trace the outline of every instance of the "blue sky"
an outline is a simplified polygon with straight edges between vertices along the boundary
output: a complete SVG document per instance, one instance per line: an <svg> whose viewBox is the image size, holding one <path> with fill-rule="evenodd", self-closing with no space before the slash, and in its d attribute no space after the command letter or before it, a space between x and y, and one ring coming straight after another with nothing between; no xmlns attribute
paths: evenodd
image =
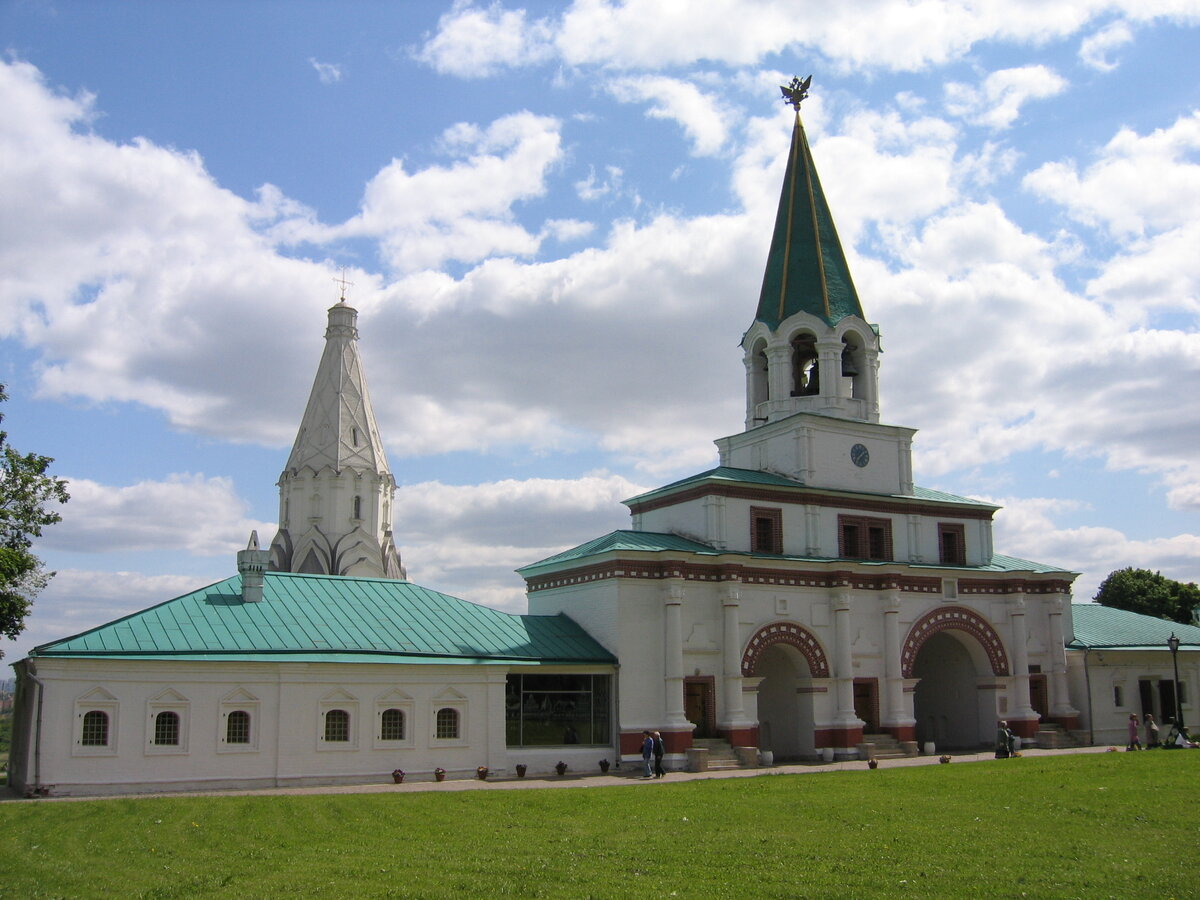
<svg viewBox="0 0 1200 900"><path fill-rule="evenodd" d="M52 455L74 496L37 548L58 575L38 601L26 635L2 646L11 661L30 648L228 575L251 527L268 541L278 514L275 484L305 405L340 267L346 266L373 400L398 485L397 540L413 580L481 603L523 610L522 583L512 569L628 523L622 498L715 464L714 439L741 429L745 394L738 342L755 309L792 119L776 87L794 75L815 74L804 120L867 316L883 331L882 421L914 427L917 483L999 503L996 550L1080 571L1075 599L1088 599L1109 570L1133 564L1188 581L1200 579L1200 334L1200 2L741 2L407 3L7 2L0 5L0 379L9 386L4 425L16 447Z"/></svg>

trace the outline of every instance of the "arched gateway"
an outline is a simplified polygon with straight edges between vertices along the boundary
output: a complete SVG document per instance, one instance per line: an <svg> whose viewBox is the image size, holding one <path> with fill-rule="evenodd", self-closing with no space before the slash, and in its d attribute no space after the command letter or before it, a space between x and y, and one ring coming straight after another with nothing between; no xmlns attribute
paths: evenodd
<svg viewBox="0 0 1200 900"><path fill-rule="evenodd" d="M932 742L940 748L973 748L993 741L995 721L999 716L997 697L1004 687L1002 678L1010 674L1009 660L1003 642L993 627L977 612L965 607L947 606L930 611L914 623L904 643L901 656L903 678L916 680L913 703L917 742Z"/></svg>
<svg viewBox="0 0 1200 900"><path fill-rule="evenodd" d="M777 761L812 756L815 752L815 720L813 708L813 694L827 689L814 684L814 679L828 679L830 672L828 658L816 637L804 627L792 622L775 622L760 628L750 639L743 654L741 666L743 677L760 677L757 693L758 742L761 749L773 751Z"/></svg>

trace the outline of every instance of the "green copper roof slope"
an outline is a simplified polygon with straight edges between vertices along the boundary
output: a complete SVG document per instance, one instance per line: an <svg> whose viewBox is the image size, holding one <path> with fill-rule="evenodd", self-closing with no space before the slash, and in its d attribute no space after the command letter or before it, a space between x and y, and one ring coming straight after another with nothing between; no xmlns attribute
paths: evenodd
<svg viewBox="0 0 1200 900"><path fill-rule="evenodd" d="M785 319L798 312L809 312L832 326L848 315L864 316L828 205L823 194L800 117L797 112L790 152L773 236L764 276L756 318L774 330Z"/></svg>
<svg viewBox="0 0 1200 900"><path fill-rule="evenodd" d="M1181 646L1193 651L1200 648L1200 627L1175 622L1120 609L1105 607L1095 603L1078 603L1071 606L1075 638L1066 645L1070 648L1167 650L1167 641L1172 633L1179 638Z"/></svg>
<svg viewBox="0 0 1200 900"><path fill-rule="evenodd" d="M262 602L243 603L239 575L71 637L33 649L31 657L96 657L322 661L494 663L504 661L530 663L612 662L614 657L568 617L515 615L481 606L406 581L288 573L266 573Z"/></svg>

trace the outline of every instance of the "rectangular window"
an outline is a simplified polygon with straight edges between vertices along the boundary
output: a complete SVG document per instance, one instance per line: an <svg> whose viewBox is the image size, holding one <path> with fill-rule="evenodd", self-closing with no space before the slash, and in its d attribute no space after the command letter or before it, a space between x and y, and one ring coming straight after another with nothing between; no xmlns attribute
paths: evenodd
<svg viewBox="0 0 1200 900"><path fill-rule="evenodd" d="M750 507L751 525L751 552L767 553L779 555L783 553L782 526L782 510L777 508Z"/></svg>
<svg viewBox="0 0 1200 900"><path fill-rule="evenodd" d="M965 543L965 526L960 523L938 523L939 555L940 563L944 565L955 565L960 566L966 564Z"/></svg>
<svg viewBox="0 0 1200 900"><path fill-rule="evenodd" d="M509 746L603 745L610 743L610 675L534 675L514 674L508 676L506 692L506 720L507 742Z"/></svg>
<svg viewBox="0 0 1200 900"><path fill-rule="evenodd" d="M893 559L891 521L887 519L851 516L839 516L839 556L848 559L864 559L886 561Z"/></svg>
<svg viewBox="0 0 1200 900"><path fill-rule="evenodd" d="M1114 685L1113 690L1113 699L1115 707L1121 707L1124 705L1123 700L1123 693L1121 685Z"/></svg>

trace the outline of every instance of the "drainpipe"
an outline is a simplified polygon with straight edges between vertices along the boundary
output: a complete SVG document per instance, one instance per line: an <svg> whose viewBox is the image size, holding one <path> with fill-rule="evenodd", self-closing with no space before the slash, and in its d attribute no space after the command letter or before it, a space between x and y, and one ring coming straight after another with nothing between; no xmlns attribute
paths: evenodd
<svg viewBox="0 0 1200 900"><path fill-rule="evenodd" d="M1088 705L1089 733L1089 744L1094 746L1094 727L1093 704L1092 691L1090 681L1089 656L1091 651L1089 647L1084 647L1084 660L1085 682Z"/></svg>
<svg viewBox="0 0 1200 900"><path fill-rule="evenodd" d="M36 797L41 789L40 778L40 743L42 727L44 684L34 673L33 663L30 661L25 675L38 687L38 696L33 741L33 792Z"/></svg>

